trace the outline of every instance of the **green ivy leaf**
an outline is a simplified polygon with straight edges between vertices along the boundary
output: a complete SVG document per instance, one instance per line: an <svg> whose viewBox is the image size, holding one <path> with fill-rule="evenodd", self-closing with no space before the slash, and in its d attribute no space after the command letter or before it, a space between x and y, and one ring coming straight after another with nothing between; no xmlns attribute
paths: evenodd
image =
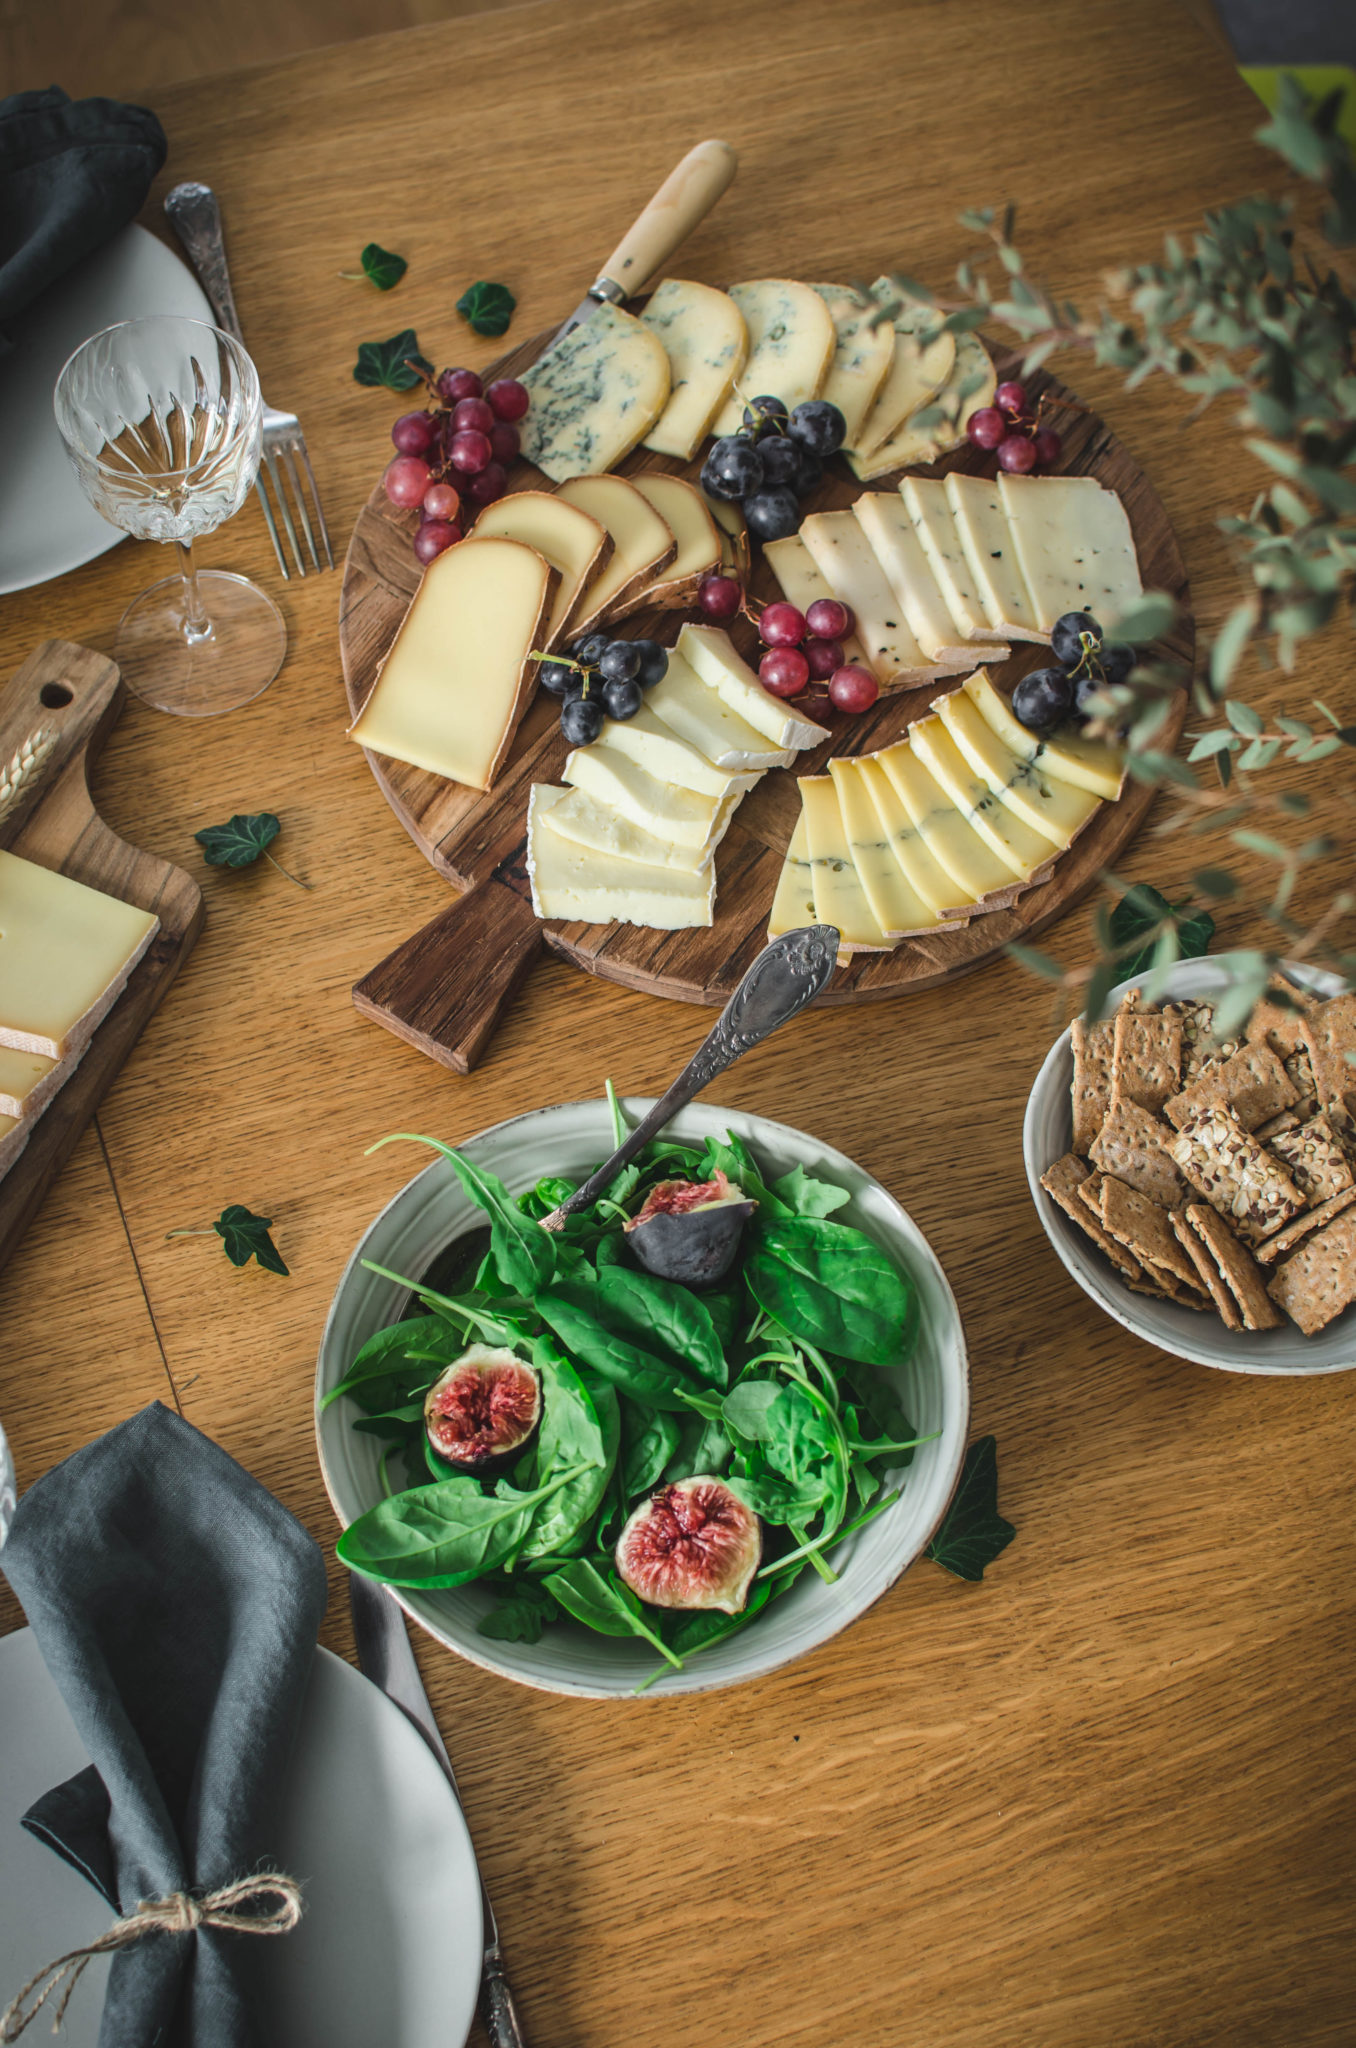
<svg viewBox="0 0 1356 2048"><path fill-rule="evenodd" d="M421 354L414 329L406 329L384 341L359 344L357 362L353 371L354 380L365 386L386 388L399 392L411 389L420 382L420 370L432 375L432 364Z"/></svg>
<svg viewBox="0 0 1356 2048"><path fill-rule="evenodd" d="M1155 940L1165 919L1175 919L1179 957L1194 958L1206 954L1215 930L1214 919L1205 911L1183 919L1179 913L1184 906L1174 906L1152 885L1141 883L1131 887L1110 914L1110 938L1117 957L1117 979L1129 979L1148 972L1155 963ZM1126 958L1118 957L1143 934L1145 944Z"/></svg>
<svg viewBox="0 0 1356 2048"><path fill-rule="evenodd" d="M507 332L516 304L515 299L505 286L497 282L478 281L465 291L456 303L456 309L478 335L498 338Z"/></svg>
<svg viewBox="0 0 1356 2048"><path fill-rule="evenodd" d="M212 1227L222 1239L228 1258L234 1266L242 1267L253 1257L262 1267L286 1277L290 1271L275 1246L270 1235L272 1219L256 1215L240 1204L228 1205Z"/></svg>
<svg viewBox="0 0 1356 2048"><path fill-rule="evenodd" d="M406 259L383 248L375 242L370 242L361 252L360 262L364 273L377 289L384 292L392 289L403 277L408 267Z"/></svg>
<svg viewBox="0 0 1356 2048"><path fill-rule="evenodd" d="M986 1566L992 1563L1016 1536L1016 1528L998 1513L996 1437L990 1434L973 1442L968 1448L958 1486L940 1528L927 1547L924 1554L957 1577L973 1582L982 1580Z"/></svg>
<svg viewBox="0 0 1356 2048"><path fill-rule="evenodd" d="M264 812L255 814L234 814L226 823L207 827L195 833L195 840L201 845L205 861L212 866L240 869L251 865L262 855L283 875L298 886L308 889L313 886L288 872L266 851L281 829L280 821L276 814Z"/></svg>

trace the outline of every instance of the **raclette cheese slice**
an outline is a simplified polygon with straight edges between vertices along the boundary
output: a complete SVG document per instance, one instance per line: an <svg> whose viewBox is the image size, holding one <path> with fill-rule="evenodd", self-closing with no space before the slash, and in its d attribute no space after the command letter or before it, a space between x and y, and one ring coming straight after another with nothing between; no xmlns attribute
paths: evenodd
<svg viewBox="0 0 1356 2048"><path fill-rule="evenodd" d="M660 339L636 317L604 303L590 317L555 343L520 377L531 397L521 428L521 453L557 483L576 475L604 473L641 440L666 407L670 388L669 360Z"/></svg>
<svg viewBox="0 0 1356 2048"><path fill-rule="evenodd" d="M716 880L714 863L699 871L652 867L580 845L554 831L550 821L552 808L568 798L569 792L550 785L534 785L529 806L527 862L534 912L543 919L597 923L624 922L667 930L709 926L713 920Z"/></svg>
<svg viewBox="0 0 1356 2048"><path fill-rule="evenodd" d="M852 511L816 513L803 520L799 535L833 594L851 608L869 667L883 687L901 687L935 679L951 671L948 665L931 660L922 651L899 602Z"/></svg>
<svg viewBox="0 0 1356 2048"><path fill-rule="evenodd" d="M1047 639L1019 563L1014 537L995 481L959 472L950 472L945 479L945 489L971 577L990 626L1011 637L1040 641Z"/></svg>
<svg viewBox="0 0 1356 2048"><path fill-rule="evenodd" d="M766 736L735 713L695 672L680 654L670 650L667 673L645 696L645 708L679 737L718 767L742 773L791 766L796 750L772 746Z"/></svg>
<svg viewBox="0 0 1356 2048"><path fill-rule="evenodd" d="M964 628L954 618L936 578L903 498L894 492L866 492L854 502L853 511L904 613L913 634L928 660L949 664L1004 659L1011 651L1005 643L992 642L976 647L968 645Z"/></svg>
<svg viewBox="0 0 1356 2048"><path fill-rule="evenodd" d="M56 1062L84 1042L111 1007L159 928L159 920L151 913L7 851L0 851L0 1046Z"/></svg>
<svg viewBox="0 0 1356 2048"><path fill-rule="evenodd" d="M875 922L892 939L934 931L944 921L917 895L896 856L891 835L884 830L856 760L838 757L829 763L852 859Z"/></svg>
<svg viewBox="0 0 1356 2048"><path fill-rule="evenodd" d="M555 647L572 633L584 608L586 588L612 554L613 542L605 526L589 513L554 493L523 490L490 503L476 519L472 539L498 536L516 540L536 550L558 573L559 579L541 643L543 650Z"/></svg>
<svg viewBox="0 0 1356 2048"><path fill-rule="evenodd" d="M781 869L769 917L768 940L816 922L811 864L808 853L808 838L804 809L802 805Z"/></svg>
<svg viewBox="0 0 1356 2048"><path fill-rule="evenodd" d="M1017 757L983 718L972 698L964 688L937 702L935 710L968 763L1006 807L1060 849L1064 849L1100 807L1100 798L1090 791L1063 780L1031 760Z"/></svg>
<svg viewBox="0 0 1356 2048"><path fill-rule="evenodd" d="M744 316L730 296L705 284L668 277L657 284L639 318L661 341L670 362L670 394L663 411L644 439L644 445L653 451L686 460L693 455L744 367L750 342Z"/></svg>
<svg viewBox="0 0 1356 2048"><path fill-rule="evenodd" d="M612 551L591 578L575 625L578 633L625 610L634 596L654 582L671 563L678 547L675 535L649 501L627 480L606 475L568 478L554 494L599 522L611 537Z"/></svg>
<svg viewBox="0 0 1356 2048"><path fill-rule="evenodd" d="M840 950L891 951L891 942L875 917L854 862L833 778L825 776L798 778L804 814L816 922L833 926L840 932Z"/></svg>
<svg viewBox="0 0 1356 2048"><path fill-rule="evenodd" d="M1043 632L1048 634L1063 613L1083 610L1095 616L1112 641L1116 624L1143 595L1136 551L1128 517L1118 495L1087 476L1032 477L1001 474L997 480L1000 498L1014 537L1017 558Z"/></svg>
<svg viewBox="0 0 1356 2048"><path fill-rule="evenodd" d="M742 423L745 397L776 395L788 410L818 395L836 348L836 332L830 310L811 286L793 280L767 279L732 285L729 294L745 319L749 335L749 354L737 389L718 413L711 429L718 437L736 432Z"/></svg>
<svg viewBox="0 0 1356 2048"><path fill-rule="evenodd" d="M677 644L678 654L732 712L783 750L802 751L829 739L827 730L795 714L783 700L772 696L738 654L729 637L721 628L701 626L688 622L681 629Z"/></svg>
<svg viewBox="0 0 1356 2048"><path fill-rule="evenodd" d="M845 422L844 446L852 447L892 365L896 339L891 321L878 319L881 309L877 301L855 287L818 283L812 287L825 302L835 326L835 350L818 397L837 406Z"/></svg>
<svg viewBox="0 0 1356 2048"><path fill-rule="evenodd" d="M473 788L490 789L531 693L536 670L531 653L540 648L557 575L541 554L521 542L503 537L471 537L444 551L428 566L369 696L348 735L362 746Z"/></svg>
<svg viewBox="0 0 1356 2048"><path fill-rule="evenodd" d="M969 640L1001 640L1001 632L989 623L964 551L943 481L907 476L900 486L901 494L934 575L955 620Z"/></svg>
<svg viewBox="0 0 1356 2048"><path fill-rule="evenodd" d="M700 492L681 478L646 471L629 479L674 533L677 545L675 555L655 581L614 613L616 617L649 603L669 608L685 607L695 601L701 578L719 566L722 551L720 533Z"/></svg>
<svg viewBox="0 0 1356 2048"><path fill-rule="evenodd" d="M1064 781L1114 802L1119 795L1125 778L1121 754L1107 744L1090 740L1077 733L1060 732L1048 737L1033 732L1018 721L1009 704L986 675L976 672L962 686L993 731L1019 759L1033 763Z"/></svg>

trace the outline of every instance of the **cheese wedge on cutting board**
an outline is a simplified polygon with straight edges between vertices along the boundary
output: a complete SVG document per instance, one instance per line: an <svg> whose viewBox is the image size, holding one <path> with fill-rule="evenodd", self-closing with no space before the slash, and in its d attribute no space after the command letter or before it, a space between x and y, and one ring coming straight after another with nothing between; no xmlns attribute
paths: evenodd
<svg viewBox="0 0 1356 2048"><path fill-rule="evenodd" d="M895 349L895 332L891 322L883 319L872 325L881 309L877 301L855 287L818 283L812 287L824 301L834 322L836 339L834 352L818 397L837 406L845 421L844 446L852 447L890 369Z"/></svg>
<svg viewBox="0 0 1356 2048"><path fill-rule="evenodd" d="M535 675L531 652L540 648L557 574L537 551L513 539L473 536L446 550L428 566L370 694L348 735L362 746L475 788L489 790L528 701Z"/></svg>
<svg viewBox="0 0 1356 2048"><path fill-rule="evenodd" d="M837 758L829 762L850 853L874 921L893 940L934 930L945 921L932 912L911 885L895 854L892 838L883 827L855 759Z"/></svg>
<svg viewBox="0 0 1356 2048"><path fill-rule="evenodd" d="M910 726L908 736L914 753L970 825L1019 881L1028 882L1052 863L1056 851L1049 839L1011 812L968 764L940 718L934 715Z"/></svg>
<svg viewBox="0 0 1356 2048"><path fill-rule="evenodd" d="M749 345L748 329L743 315L731 297L709 286L687 280L666 278L656 286L639 318L661 341L670 362L670 395L662 413L644 438L644 446L656 452L688 460L692 456L744 367Z"/></svg>
<svg viewBox="0 0 1356 2048"><path fill-rule="evenodd" d="M0 1117L20 1118L36 1116L54 1091L54 1079L60 1072L62 1062L50 1056L0 1046Z"/></svg>
<svg viewBox="0 0 1356 2048"><path fill-rule="evenodd" d="M576 786L551 811L552 831L584 847L648 866L679 869L694 873L708 866L714 852L714 842L701 849L677 845L670 839L645 830L622 813Z"/></svg>
<svg viewBox="0 0 1356 2048"><path fill-rule="evenodd" d="M865 492L851 508L926 658L951 667L1007 658L1011 650L1006 643L996 642L971 646L947 604L902 497L893 492Z"/></svg>
<svg viewBox="0 0 1356 2048"><path fill-rule="evenodd" d="M894 435L904 422L937 394L950 376L956 359L956 341L951 333L942 333L924 346L919 335L936 326L940 316L934 308L906 300L893 315L894 347L890 368L853 444L853 453L866 458ZM882 305L898 301L899 294L888 278L881 278L872 286L872 294Z"/></svg>
<svg viewBox="0 0 1356 2048"><path fill-rule="evenodd" d="M476 520L471 538L506 537L532 547L557 571L559 578L549 617L543 630L542 651L556 646L573 631L584 607L586 587L611 555L613 543L605 526L579 507L552 493L525 490L502 498L485 507Z"/></svg>
<svg viewBox="0 0 1356 2048"><path fill-rule="evenodd" d="M598 741L574 750L567 758L563 772L563 781L608 806L648 833L703 855L710 847L723 799L678 788L656 778L634 761Z"/></svg>
<svg viewBox="0 0 1356 2048"><path fill-rule="evenodd" d="M768 279L732 285L729 294L745 319L749 336L749 352L739 386L750 397L769 394L779 397L788 410L818 394L836 347L834 320L824 302L810 286L794 280ZM743 421L744 399L734 391L716 416L711 429L717 437L735 432Z"/></svg>
<svg viewBox="0 0 1356 2048"><path fill-rule="evenodd" d="M1047 636L1060 616L1069 611L1089 611L1103 627L1108 641L1115 639L1115 625L1143 595L1137 557L1128 517L1118 495L1088 477L1022 477L1001 473L998 479L999 494L1014 537L1017 556L1041 629Z"/></svg>
<svg viewBox="0 0 1356 2048"><path fill-rule="evenodd" d="M1018 560L1014 537L995 481L953 471L945 479L945 488L969 572L990 626L1001 631L1005 637L1041 641L1048 637L1039 623L1037 612Z"/></svg>
<svg viewBox="0 0 1356 2048"><path fill-rule="evenodd" d="M681 628L676 652L731 711L782 750L801 751L817 746L829 737L827 730L795 714L786 702L770 694L734 648L723 629L688 623Z"/></svg>
<svg viewBox="0 0 1356 2048"><path fill-rule="evenodd" d="M0 851L0 1047L56 1061L84 1042L114 1002L159 929L159 920L152 914L8 851Z"/></svg>
<svg viewBox="0 0 1356 2048"><path fill-rule="evenodd" d="M968 892L958 888L953 876L940 866L876 755L858 758L856 768L892 852L917 897L934 916L946 922L966 922L972 905Z"/></svg>
<svg viewBox="0 0 1356 2048"><path fill-rule="evenodd" d="M669 360L661 341L639 319L605 303L591 317L554 344L520 377L532 401L520 428L522 454L558 483L572 476L606 472L640 441L663 412L670 392Z"/></svg>
<svg viewBox="0 0 1356 2048"><path fill-rule="evenodd" d="M940 389L867 456L848 451L848 460L858 478L864 482L905 467L932 463L965 440L967 423L975 411L992 404L997 382L995 363L975 334L963 334L956 336L956 354L951 373ZM924 427L919 421L936 408L944 417Z"/></svg>
<svg viewBox="0 0 1356 2048"><path fill-rule="evenodd" d="M833 594L852 609L868 665L883 686L901 686L932 680L951 671L950 666L926 658L906 619L902 608L852 511L812 514L802 522L799 535Z"/></svg>
<svg viewBox="0 0 1356 2048"><path fill-rule="evenodd" d="M798 778L804 814L816 921L838 928L842 950L891 951L891 942L874 916L852 856L833 778L827 776Z"/></svg>
<svg viewBox="0 0 1356 2048"><path fill-rule="evenodd" d="M668 670L660 682L645 693L644 708L718 767L741 773L791 766L796 749L771 746L768 737L735 713L697 675L679 653L670 650Z"/></svg>
<svg viewBox="0 0 1356 2048"><path fill-rule="evenodd" d="M1015 881L1012 869L974 829L906 740L875 755L931 855L960 891L959 903L978 903L991 894L1011 892Z"/></svg>
<svg viewBox="0 0 1356 2048"><path fill-rule="evenodd" d="M675 535L648 500L626 479L609 476L569 477L554 494L602 524L612 540L611 554L596 568L589 581L575 626L576 634L622 610L638 592L648 587L671 563L678 549Z"/></svg>
<svg viewBox="0 0 1356 2048"><path fill-rule="evenodd" d="M964 688L937 702L935 710L972 770L982 779L1001 802L1057 848L1064 849L1101 806L1098 795L1059 778L1036 763L1014 754L983 718L972 698Z"/></svg>
<svg viewBox="0 0 1356 2048"><path fill-rule="evenodd" d="M979 596L974 577L967 561L943 481L907 476L900 486L902 498L913 522L920 543L950 611L967 640L1001 640L1001 631L990 625Z"/></svg>
<svg viewBox="0 0 1356 2048"><path fill-rule="evenodd" d="M720 797L733 793L744 794L761 779L761 771L738 772L715 765L703 753L672 732L644 702L634 715L627 721L605 720L600 737L603 743L639 764L660 780L667 780L678 787Z"/></svg>
<svg viewBox="0 0 1356 2048"><path fill-rule="evenodd" d="M807 832L804 809L802 805L781 869L769 917L768 940L816 922L811 864L809 860Z"/></svg>
<svg viewBox="0 0 1356 2048"><path fill-rule="evenodd" d="M1017 719L1009 704L985 674L975 673L962 686L992 730L1014 755L1069 783L1113 802L1119 796L1124 780L1124 764L1118 752L1107 744L1087 739L1080 734L1063 732L1047 737L1032 732Z"/></svg>
<svg viewBox="0 0 1356 2048"><path fill-rule="evenodd" d="M648 866L580 845L553 830L550 821L553 808L569 797L569 792L550 785L534 785L529 806L527 860L534 912L543 919L597 923L624 922L665 930L709 926L713 920L716 880L714 864L698 872Z"/></svg>
<svg viewBox="0 0 1356 2048"><path fill-rule="evenodd" d="M612 615L619 617L648 603L674 608L694 603L701 578L718 567L721 557L721 536L701 493L684 479L648 471L634 476L629 480L672 530L677 543L675 555L651 585Z"/></svg>
<svg viewBox="0 0 1356 2048"><path fill-rule="evenodd" d="M804 613L812 603L824 599L833 599L835 595L799 535L795 534L779 540L763 543L763 556L772 568L784 597ZM844 637L843 644L846 662L860 662L870 667L860 641L854 633Z"/></svg>

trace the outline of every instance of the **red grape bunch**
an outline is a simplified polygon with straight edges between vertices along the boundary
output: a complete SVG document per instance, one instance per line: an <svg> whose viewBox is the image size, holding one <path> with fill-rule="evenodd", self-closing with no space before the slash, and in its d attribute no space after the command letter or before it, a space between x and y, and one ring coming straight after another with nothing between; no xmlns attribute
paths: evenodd
<svg viewBox="0 0 1356 2048"><path fill-rule="evenodd" d="M508 466L519 453L519 423L530 403L528 389L515 379L498 379L485 388L479 374L466 368L446 369L429 382L432 403L428 410L405 413L394 422L390 436L397 452L384 474L384 489L390 502L402 508L420 507L422 518L412 544L418 560L426 565L463 537L462 506L470 506L470 515L505 494Z"/></svg>
<svg viewBox="0 0 1356 2048"><path fill-rule="evenodd" d="M987 452L996 450L1000 468L1015 474L1028 474L1038 468L1049 469L1059 460L1062 439L1054 429L1040 424L1038 412L1031 409L1024 385L1011 380L996 387L994 404L974 411L965 430L971 444Z"/></svg>

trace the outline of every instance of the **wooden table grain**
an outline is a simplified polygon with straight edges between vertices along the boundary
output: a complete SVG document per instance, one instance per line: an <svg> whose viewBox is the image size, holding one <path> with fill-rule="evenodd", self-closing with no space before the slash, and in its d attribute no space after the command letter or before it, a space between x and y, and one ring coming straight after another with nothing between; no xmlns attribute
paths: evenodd
<svg viewBox="0 0 1356 2048"><path fill-rule="evenodd" d="M1007 965L881 1009L809 1014L722 1079L716 1099L802 1125L856 1156L909 1206L948 1267L971 1341L975 1430L998 1433L1003 1506L1021 1533L979 1587L920 1563L853 1629L774 1679L727 1694L616 1705L555 1699L507 1685L421 1640L419 1660L454 1758L534 2048L1237 2048L1350 2043L1356 1999L1349 1907L1356 1875L1351 1658L1356 1552L1350 1481L1353 1381L1238 1379L1168 1360L1100 1316L1052 1258L1025 1189L1018 1140L1028 1085L1058 1024L1047 988ZM815 4L815 0L547 0L153 93L172 141L164 179L205 178L221 193L244 328L270 397L301 412L335 534L347 534L401 402L351 381L356 343L411 325L438 361L490 359L452 309L476 277L508 283L525 333L566 311L639 203L694 139L720 133L741 151L739 182L682 255L692 276L868 277L895 265L942 285L963 248L960 207L1015 198L1030 259L1075 295L1244 190L1283 181L1250 139L1257 111L1219 50L1171 0ZM130 702L101 762L95 795L115 830L193 866L193 830L242 809L280 812L279 857L314 886L304 892L269 868L202 872L209 917L196 951L0 1283L0 1402L23 1482L151 1398L170 1398L279 1494L333 1553L311 1428L313 1358L330 1293L356 1236L421 1159L363 1148L385 1130L427 1129L455 1141L522 1109L599 1090L658 1092L710 1021L543 962L479 1070L460 1080L356 1017L349 984L447 901L344 736L334 577L280 584L254 507L203 546L206 561L255 574L283 605L291 653L270 693L219 723L180 723ZM1259 477L1223 415L1187 428L1171 394L1063 364L1155 479L1184 546L1203 629L1221 618L1238 586L1214 519L1249 502ZM0 604L6 671L53 633L108 649L121 606L165 568L155 548L127 543L86 569ZM238 1200L270 1216L293 1277L232 1270L208 1240L166 1237ZM1256 678L1262 704L1356 708L1335 644L1290 679ZM1129 871L1170 891L1214 848L1149 824ZM370 238L408 255L409 276L389 298L340 279ZM1350 786L1310 774L1321 822L1350 814ZM1052 934L1061 959L1086 957L1085 911ZM323 1639L352 1653L338 1573ZM1325 902L1333 861L1302 877L1300 912ZM1253 915L1225 913L1224 942L1256 939Z"/></svg>

